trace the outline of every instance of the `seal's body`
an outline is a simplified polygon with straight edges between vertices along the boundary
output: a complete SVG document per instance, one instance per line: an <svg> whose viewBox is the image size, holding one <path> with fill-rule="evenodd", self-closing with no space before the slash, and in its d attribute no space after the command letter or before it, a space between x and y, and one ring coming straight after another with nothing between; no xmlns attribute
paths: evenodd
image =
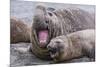
<svg viewBox="0 0 100 67"><path fill-rule="evenodd" d="M91 29L92 30L84 30L72 33L67 35L59 36L55 38L52 39L50 43L49 43L47 47L50 53L50 55L54 60L56 62L65 61L66 60L70 60L74 58L78 58L83 56L87 56L87 57L95 59L95 31Z"/></svg>
<svg viewBox="0 0 100 67"><path fill-rule="evenodd" d="M10 24L10 31L11 29L10 34L11 41L9 42L13 43L24 42L30 42L30 27L22 21L14 17L11 17L10 22L11 26Z"/></svg>

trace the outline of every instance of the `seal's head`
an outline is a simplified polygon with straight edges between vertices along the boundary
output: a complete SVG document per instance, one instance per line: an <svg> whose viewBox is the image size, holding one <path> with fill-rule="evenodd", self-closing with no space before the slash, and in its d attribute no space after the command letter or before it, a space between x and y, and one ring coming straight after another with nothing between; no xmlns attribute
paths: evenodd
<svg viewBox="0 0 100 67"><path fill-rule="evenodd" d="M57 18L54 14L53 11L55 9L49 8L51 9L47 9L44 5L37 5L36 10L34 11L36 11L33 19L32 30L33 33L36 33L34 35L36 36L34 38L37 40L34 42L37 42L39 47L44 48L45 48L50 41L50 40L54 35L53 36L54 31L56 34L58 32L55 32L56 29L56 31L59 29L57 29L59 25L58 25L57 21L58 22Z"/></svg>
<svg viewBox="0 0 100 67"><path fill-rule="evenodd" d="M64 52L63 48L64 50L64 44L65 44L63 40L59 39L52 39L50 43L48 44L47 48L50 54L51 58L55 59L59 59L59 58L62 54Z"/></svg>

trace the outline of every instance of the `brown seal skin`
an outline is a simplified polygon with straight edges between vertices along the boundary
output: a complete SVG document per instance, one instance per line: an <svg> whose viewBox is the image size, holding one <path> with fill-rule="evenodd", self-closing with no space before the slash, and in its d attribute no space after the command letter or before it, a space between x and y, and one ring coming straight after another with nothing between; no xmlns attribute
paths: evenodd
<svg viewBox="0 0 100 67"><path fill-rule="evenodd" d="M50 57L48 51L46 47L52 38L62 35L64 35L77 31L88 29L94 29L95 27L95 19L96 18L92 17L92 15L87 12L83 10L78 8L74 8L60 9L51 9L51 8L49 9L47 8L43 5L37 5L35 10L35 14L34 14L32 27L31 36L31 41L32 43L31 48L33 53L38 57L42 59L50 59ZM45 40L43 40L44 37ZM39 40L41 40L42 38L42 41ZM41 36L40 34L41 32Z"/></svg>
<svg viewBox="0 0 100 67"><path fill-rule="evenodd" d="M78 58L84 56L86 56L92 59L95 59L95 31L92 29L88 30L84 30L76 32L66 35L59 36L55 38L52 39L50 43L49 43L47 47L49 51L50 55L54 60L56 62L58 62L70 60L74 58Z"/></svg>
<svg viewBox="0 0 100 67"><path fill-rule="evenodd" d="M14 17L11 17L10 22L10 43L14 43L23 42L30 42L30 27L22 21L21 20Z"/></svg>

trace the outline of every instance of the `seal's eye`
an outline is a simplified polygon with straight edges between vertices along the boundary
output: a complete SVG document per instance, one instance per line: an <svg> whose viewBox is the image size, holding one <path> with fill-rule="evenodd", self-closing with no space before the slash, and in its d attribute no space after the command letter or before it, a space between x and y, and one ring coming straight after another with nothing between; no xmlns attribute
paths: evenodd
<svg viewBox="0 0 100 67"><path fill-rule="evenodd" d="M53 16L53 14L49 12L48 14L51 16Z"/></svg>
<svg viewBox="0 0 100 67"><path fill-rule="evenodd" d="M59 42L61 41L56 41L57 44L61 43Z"/></svg>

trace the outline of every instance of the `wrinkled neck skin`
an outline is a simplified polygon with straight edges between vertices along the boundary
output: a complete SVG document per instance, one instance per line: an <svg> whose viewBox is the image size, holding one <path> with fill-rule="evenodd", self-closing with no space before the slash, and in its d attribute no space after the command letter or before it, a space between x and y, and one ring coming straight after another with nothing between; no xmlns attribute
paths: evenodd
<svg viewBox="0 0 100 67"><path fill-rule="evenodd" d="M72 44L70 39L67 39L67 36L63 35L64 36L59 37L62 41L63 39L63 44L60 45L64 48L60 49L59 56L59 58L58 59L54 59L55 62L60 62L71 59L71 54L72 52L70 47L72 47Z"/></svg>
<svg viewBox="0 0 100 67"><path fill-rule="evenodd" d="M68 60L70 60L74 58L77 58L83 55L82 52L82 47L79 45L78 40L72 40L70 36L67 35L66 39L63 40L66 40L65 43L63 51L64 51L61 57L62 58L61 61Z"/></svg>
<svg viewBox="0 0 100 67"><path fill-rule="evenodd" d="M72 48L73 46L71 41L69 37L68 39L67 35L64 40L64 44L65 42L64 46L63 53L61 57L62 58L61 61L72 59L72 55L73 53Z"/></svg>
<svg viewBox="0 0 100 67"><path fill-rule="evenodd" d="M67 25L65 21L64 22L60 21L58 17L56 16L55 16L52 18L51 16L52 22L55 22L51 24L52 23L49 24L50 36L50 40L53 38L58 37L56 36L64 35L68 34L67 30L66 26L67 28Z"/></svg>
<svg viewBox="0 0 100 67"><path fill-rule="evenodd" d="M32 30L31 35L32 36L31 39L32 44L31 47L32 51L35 55L41 59L48 60L50 60L51 59L47 49L45 48L41 48L39 47L39 43L37 39L36 32L34 28L32 28L31 32Z"/></svg>

